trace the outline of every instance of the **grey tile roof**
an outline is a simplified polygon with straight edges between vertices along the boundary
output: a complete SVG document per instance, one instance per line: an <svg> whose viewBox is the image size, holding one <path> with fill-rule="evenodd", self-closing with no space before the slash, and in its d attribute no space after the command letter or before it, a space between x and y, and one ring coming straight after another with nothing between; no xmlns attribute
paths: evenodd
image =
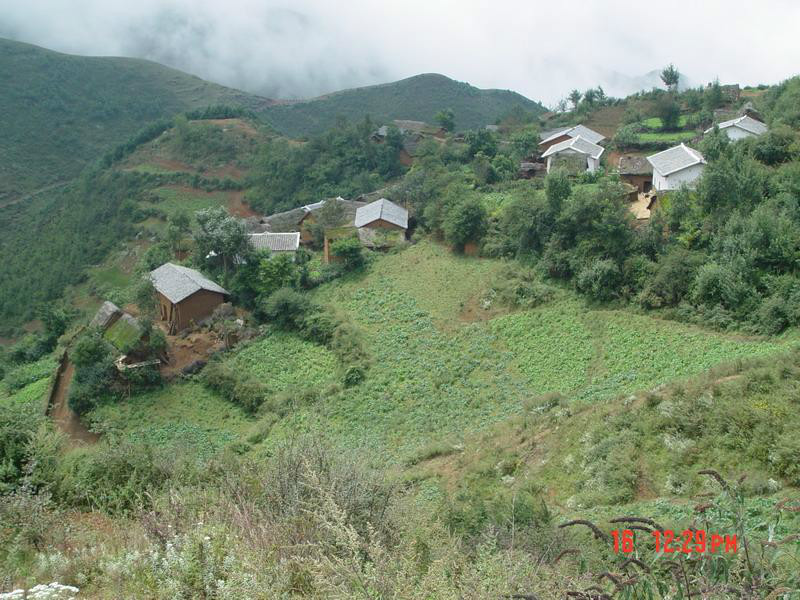
<svg viewBox="0 0 800 600"><path fill-rule="evenodd" d="M262 218L262 224L266 226L271 232L288 232L297 231L298 226L302 218L310 212L316 212L321 209L324 204L327 200L317 202ZM340 203L344 208L345 216L347 220L351 222L354 218L357 208L365 205L365 202L346 200L340 197L329 199Z"/></svg>
<svg viewBox="0 0 800 600"><path fill-rule="evenodd" d="M151 272L150 276L156 290L162 294L173 303L178 303L200 290L206 290L222 294L229 295L226 290L197 271L186 267L170 263L166 263Z"/></svg>
<svg viewBox="0 0 800 600"><path fill-rule="evenodd" d="M557 137L572 128L571 126L565 126L541 132L540 137L541 143L552 138Z"/></svg>
<svg viewBox="0 0 800 600"><path fill-rule="evenodd" d="M718 125L719 129L725 129L731 127L737 127L755 135L760 135L768 131L767 125L747 115L745 115L740 117L719 123ZM713 130L713 126L704 132L708 133Z"/></svg>
<svg viewBox="0 0 800 600"><path fill-rule="evenodd" d="M596 159L600 157L604 151L604 148L583 138L578 136L550 146L542 155L543 158L553 155L568 149L584 154L588 155Z"/></svg>
<svg viewBox="0 0 800 600"><path fill-rule="evenodd" d="M618 165L618 172L622 175L647 175L652 174L653 168L646 158L642 156L625 155L620 157Z"/></svg>
<svg viewBox="0 0 800 600"><path fill-rule="evenodd" d="M408 224L408 211L405 209L384 198L382 198L376 201L359 208L356 212L354 223L356 227L362 227L378 220L383 220L406 229Z"/></svg>
<svg viewBox="0 0 800 600"><path fill-rule="evenodd" d="M104 301L93 318L90 323L90 327L96 327L104 329L115 319L119 317L122 313L121 309L110 301Z"/></svg>
<svg viewBox="0 0 800 600"><path fill-rule="evenodd" d="M299 248L300 232L284 233L268 233L255 233L249 235L249 239L252 246L257 250L267 249L273 252L295 251Z"/></svg>
<svg viewBox="0 0 800 600"><path fill-rule="evenodd" d="M705 164L705 158L697 151L688 147L684 144L679 145L647 157L647 161L651 164L656 171L663 176L667 176L673 173L697 164Z"/></svg>
<svg viewBox="0 0 800 600"><path fill-rule="evenodd" d="M577 126L561 128L548 132L548 137L541 136L544 137L540 143L541 144L545 143L563 135L567 135L573 138L580 137L594 144L598 144L605 139L605 136L582 125L575 125Z"/></svg>

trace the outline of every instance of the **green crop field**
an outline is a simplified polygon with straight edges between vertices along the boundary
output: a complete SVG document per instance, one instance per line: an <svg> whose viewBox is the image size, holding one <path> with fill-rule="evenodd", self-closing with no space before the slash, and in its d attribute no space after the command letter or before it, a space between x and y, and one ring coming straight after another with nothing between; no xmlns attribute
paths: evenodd
<svg viewBox="0 0 800 600"><path fill-rule="evenodd" d="M645 127L653 131L657 131L661 129L662 125L662 120L658 117L653 117L644 120L640 123ZM678 126L682 128L686 126L687 122L687 115L681 115L678 122Z"/></svg>
<svg viewBox="0 0 800 600"><path fill-rule="evenodd" d="M527 401L548 392L559 392L581 405L657 386L669 380L689 376L720 362L778 351L780 344L730 336L621 311L588 310L569 295L535 310L502 316L486 322L465 322L459 319L462 307L485 289L500 262L454 256L436 243L423 242L401 253L378 258L366 277L330 284L317 293L318 301L331 303L345 311L365 332L373 363L363 383L313 407L299 409L277 425L277 432L317 429L354 445L367 445L398 459L438 440L456 440L520 412Z"/></svg>
<svg viewBox="0 0 800 600"><path fill-rule="evenodd" d="M277 393L290 388L314 388L331 383L335 380L337 363L334 355L322 346L302 340L291 334L280 332L271 332L266 336L247 345L236 353L229 363L236 371L255 378Z"/></svg>
<svg viewBox="0 0 800 600"><path fill-rule="evenodd" d="M141 203L143 207L152 207L158 209L168 218L182 212L191 215L197 211L227 205L227 194L223 192L216 192L210 193L199 190L187 188L163 187L154 191L160 201L154 203L148 202Z"/></svg>
<svg viewBox="0 0 800 600"><path fill-rule="evenodd" d="M678 143L683 142L687 142L697 137L698 133L694 131L680 131L676 132L645 132L637 135L642 143L661 142L673 142Z"/></svg>
<svg viewBox="0 0 800 600"><path fill-rule="evenodd" d="M144 440L161 445L173 445L188 446L203 452L212 452L233 441L250 427L250 423L238 408L222 399L198 383L189 382L176 384L157 390L137 395L128 399L100 406L91 413L90 420L105 430L118 431L133 439Z"/></svg>

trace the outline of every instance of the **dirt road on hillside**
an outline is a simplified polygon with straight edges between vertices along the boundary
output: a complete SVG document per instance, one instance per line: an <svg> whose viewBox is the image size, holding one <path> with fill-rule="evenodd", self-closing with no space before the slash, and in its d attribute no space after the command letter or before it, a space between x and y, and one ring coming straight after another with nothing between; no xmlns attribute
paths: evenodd
<svg viewBox="0 0 800 600"><path fill-rule="evenodd" d="M74 367L68 359L65 366L59 373L53 395L52 404L49 411L52 419L57 428L68 435L71 445L91 444L98 441L99 436L88 430L68 405L68 391L74 375Z"/></svg>

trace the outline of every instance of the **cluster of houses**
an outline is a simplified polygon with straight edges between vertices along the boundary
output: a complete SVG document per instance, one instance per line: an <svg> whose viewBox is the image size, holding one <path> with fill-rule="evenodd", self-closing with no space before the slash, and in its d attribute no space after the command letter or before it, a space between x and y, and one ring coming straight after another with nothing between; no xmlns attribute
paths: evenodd
<svg viewBox="0 0 800 600"><path fill-rule="evenodd" d="M406 237L409 225L409 215L406 209L385 198L350 200L336 197L272 215L250 223L253 232L249 234L250 243L256 250L268 250L273 255L294 255L300 247L314 243L313 227L328 203L336 203L341 222L333 225L327 223L324 232L323 258L327 262L335 261L330 249L334 240L348 236L356 238L365 246L375 249L390 247ZM652 204L660 193L695 183L707 162L699 151L682 144L648 156L626 155L619 157L617 168L620 177L630 190L631 210L638 219L649 219ZM160 318L167 323L170 333L176 333L211 316L214 310L231 296L226 290L197 271L183 266L168 263L151 272L160 308ZM555 167L564 165L573 170L593 172L599 168L606 140L605 136L583 125L563 127L542 133L539 145L539 161L521 163L521 174L526 177L551 171ZM717 124L718 129L732 140L761 135L768 131L765 124L748 113ZM426 135L437 136L440 132L421 122L398 121L394 123L409 142L409 150ZM374 135L382 140L388 133L388 127L381 127Z"/></svg>
<svg viewBox="0 0 800 600"><path fill-rule="evenodd" d="M615 168L630 191L631 209L638 219L650 218L650 209L658 194L679 188L683 185L692 186L701 175L706 162L701 153L682 143L668 149L648 156L626 155L620 157ZM599 168L606 138L601 134L583 125L577 125L543 132L540 137L538 161L523 161L520 166L521 177L529 177L550 172L555 167L566 167L570 172L595 171ZM741 116L719 123L716 127L733 141L766 133L768 126L747 112ZM711 133L713 127L704 132Z"/></svg>
<svg viewBox="0 0 800 600"><path fill-rule="evenodd" d="M338 203L341 209L342 221L337 227L325 230L324 243L324 257L327 263L335 260L330 251L330 244L338 238L349 236L359 239L365 246L373 248L386 248L405 238L409 223L408 210L382 197L372 202L348 201L339 197L325 200L290 211L276 214L261 220L260 227L265 230L248 234L251 245L257 250L269 250L271 255L289 254L293 256L303 244L309 244L314 240L309 228L317 220L319 213L328 202ZM157 296L160 320L166 323L169 334L175 334L209 318L219 306L229 299L230 293L198 271L181 265L167 263L150 272L150 277ZM270 231L273 227L284 231Z"/></svg>

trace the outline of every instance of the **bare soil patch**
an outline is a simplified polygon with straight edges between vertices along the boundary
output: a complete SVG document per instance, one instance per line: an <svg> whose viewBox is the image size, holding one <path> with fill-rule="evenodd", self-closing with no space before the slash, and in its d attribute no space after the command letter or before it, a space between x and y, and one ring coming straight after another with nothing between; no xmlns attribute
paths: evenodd
<svg viewBox="0 0 800 600"><path fill-rule="evenodd" d="M256 217L261 215L252 209L244 200L244 191L235 191L229 192L228 207L228 211L231 215L243 218Z"/></svg>
<svg viewBox="0 0 800 600"><path fill-rule="evenodd" d="M68 404L68 397L69 389L74 373L74 367L69 360L60 374L54 391L52 404L50 408L50 415L57 428L66 433L72 446L84 444L92 444L98 441L99 435L88 430Z"/></svg>

